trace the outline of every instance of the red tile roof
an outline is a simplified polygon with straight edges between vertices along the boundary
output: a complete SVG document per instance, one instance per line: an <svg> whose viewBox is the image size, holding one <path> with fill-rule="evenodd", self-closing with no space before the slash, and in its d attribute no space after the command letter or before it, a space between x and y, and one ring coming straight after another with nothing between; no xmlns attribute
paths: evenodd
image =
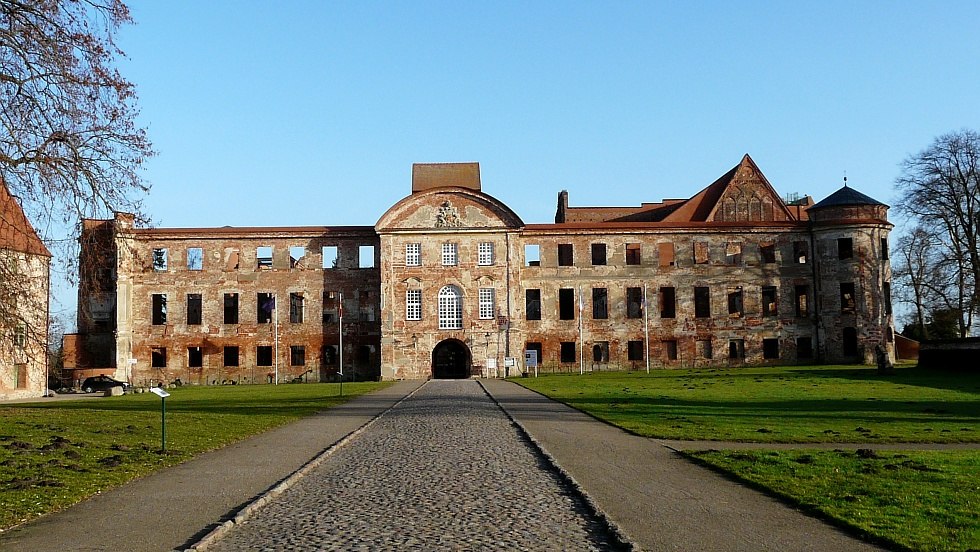
<svg viewBox="0 0 980 552"><path fill-rule="evenodd" d="M0 249L6 249L31 254L51 257L52 255L37 234L17 200L9 191L5 183L0 178Z"/></svg>

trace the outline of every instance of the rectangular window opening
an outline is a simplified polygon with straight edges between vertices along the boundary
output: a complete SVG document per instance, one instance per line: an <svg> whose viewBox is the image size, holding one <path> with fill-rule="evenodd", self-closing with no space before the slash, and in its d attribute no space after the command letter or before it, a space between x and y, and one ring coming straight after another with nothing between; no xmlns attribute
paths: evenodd
<svg viewBox="0 0 980 552"><path fill-rule="evenodd" d="M806 337L799 337L796 339L797 359L808 359L813 358L812 338L808 336Z"/></svg>
<svg viewBox="0 0 980 552"><path fill-rule="evenodd" d="M708 287L694 287L695 316L697 318L710 318L711 314L710 307L710 291Z"/></svg>
<svg viewBox="0 0 980 552"><path fill-rule="evenodd" d="M702 340L697 340L697 347L699 356L704 359L713 359L712 341L709 339Z"/></svg>
<svg viewBox="0 0 980 552"><path fill-rule="evenodd" d="M776 338L765 338L763 341L763 359L779 359L779 340Z"/></svg>
<svg viewBox="0 0 980 552"><path fill-rule="evenodd" d="M840 260L844 260L853 258L853 243L852 238L837 238L838 258Z"/></svg>
<svg viewBox="0 0 980 552"><path fill-rule="evenodd" d="M186 321L187 325L198 325L202 324L202 294L187 294L186 298L187 302Z"/></svg>
<svg viewBox="0 0 980 552"><path fill-rule="evenodd" d="M856 310L855 288L854 283L840 283L840 295L841 313L854 313Z"/></svg>
<svg viewBox="0 0 980 552"><path fill-rule="evenodd" d="M273 268L273 246L259 246L256 250L256 261L257 259L256 268L258 270L268 270Z"/></svg>
<svg viewBox="0 0 980 552"><path fill-rule="evenodd" d="M676 361L678 358L678 345L677 340L665 340L662 342L664 350L665 360L670 361Z"/></svg>
<svg viewBox="0 0 980 552"><path fill-rule="evenodd" d="M676 317L676 305L675 288L671 287L661 287L659 291L661 309L660 314L661 318L671 319Z"/></svg>
<svg viewBox="0 0 980 552"><path fill-rule="evenodd" d="M223 365L226 367L235 367L239 366L239 346L225 346L223 349Z"/></svg>
<svg viewBox="0 0 980 552"><path fill-rule="evenodd" d="M540 246L537 244L526 244L524 247L525 266L530 267L536 267L540 266Z"/></svg>
<svg viewBox="0 0 980 552"><path fill-rule="evenodd" d="M742 264L742 244L738 242L729 242L726 247L726 265L739 266Z"/></svg>
<svg viewBox="0 0 980 552"><path fill-rule="evenodd" d="M592 288L592 295L593 319L608 319L608 313L607 288Z"/></svg>
<svg viewBox="0 0 980 552"><path fill-rule="evenodd" d="M292 292L289 297L290 303L290 323L298 324L299 323L303 323L304 319L304 297L302 293Z"/></svg>
<svg viewBox="0 0 980 552"><path fill-rule="evenodd" d="M606 243L593 243L591 246L591 264L594 266L602 266L607 264L607 258Z"/></svg>
<svg viewBox="0 0 980 552"><path fill-rule="evenodd" d="M526 289L526 304L525 308L527 320L541 320L541 296L540 289Z"/></svg>
<svg viewBox="0 0 980 552"><path fill-rule="evenodd" d="M334 245L322 246L322 269L334 269L338 268L338 246Z"/></svg>
<svg viewBox="0 0 980 552"><path fill-rule="evenodd" d="M372 245L359 245L359 258L358 267L362 269L375 267L375 247Z"/></svg>
<svg viewBox="0 0 980 552"><path fill-rule="evenodd" d="M708 264L709 260L709 246L708 242L698 241L694 241L694 260L695 264Z"/></svg>
<svg viewBox="0 0 980 552"><path fill-rule="evenodd" d="M576 342L560 342L560 363L572 363L576 362Z"/></svg>
<svg viewBox="0 0 980 552"><path fill-rule="evenodd" d="M322 320L323 324L331 324L337 322L338 295L338 292L334 291L325 291L323 294Z"/></svg>
<svg viewBox="0 0 980 552"><path fill-rule="evenodd" d="M306 250L304 246L289 246L290 268L304 268L305 266L303 261L306 255Z"/></svg>
<svg viewBox="0 0 980 552"><path fill-rule="evenodd" d="M728 346L729 349L728 354L728 358L732 360L744 360L745 356L744 339L730 339Z"/></svg>
<svg viewBox="0 0 980 552"><path fill-rule="evenodd" d="M808 302L808 286L804 285L798 285L794 287L796 317L806 317L809 315Z"/></svg>
<svg viewBox="0 0 980 552"><path fill-rule="evenodd" d="M641 265L641 244L637 243L626 243L625 248L625 259L626 265Z"/></svg>
<svg viewBox="0 0 980 552"><path fill-rule="evenodd" d="M167 294L152 294L152 325L167 325Z"/></svg>
<svg viewBox="0 0 980 552"><path fill-rule="evenodd" d="M492 288L480 288L478 292L479 306L479 318L484 320L495 319L495 290Z"/></svg>
<svg viewBox="0 0 980 552"><path fill-rule="evenodd" d="M257 324L272 323L273 316L276 306L276 300L274 294L270 293L257 293Z"/></svg>
<svg viewBox="0 0 980 552"><path fill-rule="evenodd" d="M164 347L153 347L151 350L151 367L156 368L166 368L167 364L167 349Z"/></svg>
<svg viewBox="0 0 980 552"><path fill-rule="evenodd" d="M573 244L558 244L558 266L573 266L574 262Z"/></svg>
<svg viewBox="0 0 980 552"><path fill-rule="evenodd" d="M458 265L458 244L454 243L442 243L442 266L454 266Z"/></svg>
<svg viewBox="0 0 980 552"><path fill-rule="evenodd" d="M223 300L223 324L239 324L239 293L225 293Z"/></svg>
<svg viewBox="0 0 980 552"><path fill-rule="evenodd" d="M793 245L794 253L794 257L795 261L799 264L806 264L808 261L808 247L806 241L794 241Z"/></svg>
<svg viewBox="0 0 980 552"><path fill-rule="evenodd" d="M644 360L644 342L640 340L630 340L627 344L627 361L640 361Z"/></svg>
<svg viewBox="0 0 980 552"><path fill-rule="evenodd" d="M763 316L774 316L778 315L777 288L774 286L764 286L762 289L762 312Z"/></svg>
<svg viewBox="0 0 980 552"><path fill-rule="evenodd" d="M883 291L884 310L886 315L892 315L892 304L891 297L890 282L885 281L887 282L883 282Z"/></svg>
<svg viewBox="0 0 980 552"><path fill-rule="evenodd" d="M168 254L168 248L154 248L152 251L152 267L154 271L163 272L167 271L169 263Z"/></svg>
<svg viewBox="0 0 980 552"><path fill-rule="evenodd" d="M491 242L481 242L478 246L478 265L483 266L489 266L493 265L495 261L494 248L494 244Z"/></svg>
<svg viewBox="0 0 980 552"><path fill-rule="evenodd" d="M408 289L406 292L406 320L415 321L421 320L421 289Z"/></svg>
<svg viewBox="0 0 980 552"><path fill-rule="evenodd" d="M273 346L256 346L256 365L262 367L268 367L273 366Z"/></svg>
<svg viewBox="0 0 980 552"><path fill-rule="evenodd" d="M199 368L203 367L203 355L201 347L187 347L188 361L188 368Z"/></svg>
<svg viewBox="0 0 980 552"><path fill-rule="evenodd" d="M290 366L305 366L305 345L290 345Z"/></svg>
<svg viewBox="0 0 980 552"><path fill-rule="evenodd" d="M744 316L744 304L742 287L738 286L739 287L728 287L728 312L730 317L736 317L736 318Z"/></svg>
<svg viewBox="0 0 980 552"><path fill-rule="evenodd" d="M638 319L643 317L643 297L642 288L636 287L630 287L626 289L626 306L627 308L626 317L630 319Z"/></svg>
<svg viewBox="0 0 980 552"><path fill-rule="evenodd" d="M771 264L776 263L776 249L775 244L769 243L765 243L760 245L760 254L763 264Z"/></svg>
<svg viewBox="0 0 980 552"><path fill-rule="evenodd" d="M421 247L420 243L407 243L405 250L405 262L406 266L421 266Z"/></svg>
<svg viewBox="0 0 980 552"><path fill-rule="evenodd" d="M559 289L559 320L575 320L575 294L574 289L568 288Z"/></svg>
<svg viewBox="0 0 980 552"><path fill-rule="evenodd" d="M187 269L193 271L199 271L203 269L203 248L193 247L186 250Z"/></svg>
<svg viewBox="0 0 980 552"><path fill-rule="evenodd" d="M880 251L881 251L880 255L882 260L889 260L889 246L887 237L880 237Z"/></svg>

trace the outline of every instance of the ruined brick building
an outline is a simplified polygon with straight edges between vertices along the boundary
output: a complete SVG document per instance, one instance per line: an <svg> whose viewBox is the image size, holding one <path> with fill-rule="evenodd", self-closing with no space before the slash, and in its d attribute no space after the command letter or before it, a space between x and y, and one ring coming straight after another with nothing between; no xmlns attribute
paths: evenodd
<svg viewBox="0 0 980 552"><path fill-rule="evenodd" d="M572 207L566 192L559 194L555 224L526 224L510 208L482 190L478 163L414 164L411 194L391 206L374 227L322 227L139 229L125 213L107 221L86 221L82 255L97 252L102 264L82 275L79 305L80 365L110 364L118 377L138 383L179 378L186 383L254 382L332 379L342 366L346 376L385 379L506 375L525 369L528 350L545 368L592 369L873 361L877 346L892 351L887 206L846 186L823 200L783 201L747 154L740 163L693 197L627 207Z"/></svg>
<svg viewBox="0 0 980 552"><path fill-rule="evenodd" d="M50 267L51 254L36 233L15 197L11 195L4 182L0 178L0 400L41 397L47 389L46 374L48 366L47 350L48 330Z"/></svg>

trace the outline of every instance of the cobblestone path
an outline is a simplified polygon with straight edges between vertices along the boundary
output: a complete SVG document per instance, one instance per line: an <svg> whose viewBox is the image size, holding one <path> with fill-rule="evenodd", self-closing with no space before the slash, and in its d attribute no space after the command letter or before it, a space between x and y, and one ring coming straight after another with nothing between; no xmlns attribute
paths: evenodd
<svg viewBox="0 0 980 552"><path fill-rule="evenodd" d="M432 380L411 396L374 422L367 430L333 453L320 466L207 549L223 551L256 550L536 550L613 550L621 548L575 492L568 488L484 392L477 381Z"/></svg>

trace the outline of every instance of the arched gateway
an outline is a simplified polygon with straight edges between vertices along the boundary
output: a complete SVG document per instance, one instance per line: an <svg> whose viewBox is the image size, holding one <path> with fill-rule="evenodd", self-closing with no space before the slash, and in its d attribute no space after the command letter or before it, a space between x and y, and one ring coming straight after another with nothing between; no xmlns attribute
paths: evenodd
<svg viewBox="0 0 980 552"><path fill-rule="evenodd" d="M432 379L460 379L470 377L471 361L471 354L468 348L462 341L455 339L448 339L441 342L432 350Z"/></svg>

